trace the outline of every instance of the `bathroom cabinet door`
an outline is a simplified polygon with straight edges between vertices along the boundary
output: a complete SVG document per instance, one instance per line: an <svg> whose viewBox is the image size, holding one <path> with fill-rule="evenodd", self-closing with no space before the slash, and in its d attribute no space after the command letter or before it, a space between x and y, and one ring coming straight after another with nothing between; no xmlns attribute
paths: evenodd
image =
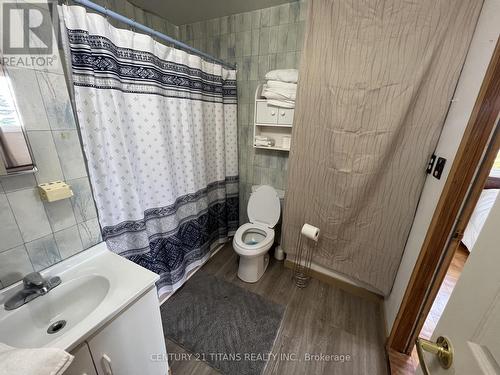
<svg viewBox="0 0 500 375"><path fill-rule="evenodd" d="M294 109L283 108L279 108L278 111L279 112L278 119L278 124L281 125L292 125L293 121L294 111Z"/></svg>
<svg viewBox="0 0 500 375"><path fill-rule="evenodd" d="M98 375L135 375L139 374L158 375L164 375L168 373L168 365L158 300L155 287L130 306L107 325L88 341L88 344L94 360Z"/></svg>
<svg viewBox="0 0 500 375"><path fill-rule="evenodd" d="M85 342L79 346L70 353L75 356L71 364L68 368L64 373L64 375L97 375L95 368L88 346L86 342Z"/></svg>
<svg viewBox="0 0 500 375"><path fill-rule="evenodd" d="M261 124L277 124L277 121L279 108L270 106L265 102L256 102L256 118L255 122Z"/></svg>

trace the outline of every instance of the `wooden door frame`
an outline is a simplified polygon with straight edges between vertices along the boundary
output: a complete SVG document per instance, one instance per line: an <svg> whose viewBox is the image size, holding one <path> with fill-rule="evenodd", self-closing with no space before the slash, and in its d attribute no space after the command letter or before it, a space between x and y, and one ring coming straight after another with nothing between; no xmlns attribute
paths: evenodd
<svg viewBox="0 0 500 375"><path fill-rule="evenodd" d="M483 188L500 145L500 131L498 127L500 108L500 38L499 38L487 70L467 126L439 200L415 266L387 342L387 348L401 353L410 354L416 339L423 325L452 260L455 251L459 244L466 226Z"/></svg>

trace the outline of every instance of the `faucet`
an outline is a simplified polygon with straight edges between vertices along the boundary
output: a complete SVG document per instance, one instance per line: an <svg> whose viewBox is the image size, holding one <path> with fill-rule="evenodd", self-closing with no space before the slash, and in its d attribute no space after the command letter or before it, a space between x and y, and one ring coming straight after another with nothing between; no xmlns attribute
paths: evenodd
<svg viewBox="0 0 500 375"><path fill-rule="evenodd" d="M43 278L39 272L33 272L26 275L23 279L23 289L17 292L7 299L4 305L5 310L11 310L16 309L25 304L38 297L46 294L61 283L60 277L56 276L49 279Z"/></svg>

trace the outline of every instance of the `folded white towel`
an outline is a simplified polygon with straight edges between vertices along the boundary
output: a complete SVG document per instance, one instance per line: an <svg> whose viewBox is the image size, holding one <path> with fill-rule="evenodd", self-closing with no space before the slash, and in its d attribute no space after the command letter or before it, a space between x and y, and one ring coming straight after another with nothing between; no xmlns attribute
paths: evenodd
<svg viewBox="0 0 500 375"><path fill-rule="evenodd" d="M267 80L275 80L279 81L296 83L298 80L298 70L296 69L280 69L278 70L273 70L266 73L265 78Z"/></svg>
<svg viewBox="0 0 500 375"><path fill-rule="evenodd" d="M284 82L273 80L268 80L266 84L269 89L285 91L296 92L297 88L297 84L296 83L292 83Z"/></svg>
<svg viewBox="0 0 500 375"><path fill-rule="evenodd" d="M275 87L270 87L266 84L264 84L262 92L262 96L268 99L286 100L290 100L294 101L296 97L296 90L283 89Z"/></svg>
<svg viewBox="0 0 500 375"><path fill-rule="evenodd" d="M271 99L267 99L267 101L268 105L285 108L291 108L291 109L295 108L295 101L293 100L289 100Z"/></svg>
<svg viewBox="0 0 500 375"><path fill-rule="evenodd" d="M61 349L53 348L20 349L11 347L0 342L0 375L60 375L67 369L73 360L74 356Z"/></svg>

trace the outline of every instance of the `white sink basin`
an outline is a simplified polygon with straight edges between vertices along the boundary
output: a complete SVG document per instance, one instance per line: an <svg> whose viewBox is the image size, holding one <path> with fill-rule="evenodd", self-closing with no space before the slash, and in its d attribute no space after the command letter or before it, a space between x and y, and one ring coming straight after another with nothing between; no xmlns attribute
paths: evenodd
<svg viewBox="0 0 500 375"><path fill-rule="evenodd" d="M4 309L3 304L7 298L22 287L20 283L0 291L0 341L8 345L21 348L56 347L70 350L151 288L158 279L157 275L107 250L105 244L101 243L86 251L56 265L41 273L43 277L60 276L61 284L43 295L14 310L8 311ZM47 333L50 326L52 329L53 333Z"/></svg>
<svg viewBox="0 0 500 375"><path fill-rule="evenodd" d="M61 284L45 295L39 297L20 307L12 313L5 316L0 322L0 338L5 344L15 347L42 347L76 325L100 305L109 291L110 283L106 278L98 275L89 275L70 280ZM47 331L50 325L57 322L63 322L53 328L64 326L51 335Z"/></svg>

